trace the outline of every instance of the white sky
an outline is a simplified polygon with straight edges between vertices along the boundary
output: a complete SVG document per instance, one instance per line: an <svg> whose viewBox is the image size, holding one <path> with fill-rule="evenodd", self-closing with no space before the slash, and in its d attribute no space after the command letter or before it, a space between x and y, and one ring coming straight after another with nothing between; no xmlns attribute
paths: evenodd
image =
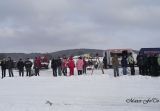
<svg viewBox="0 0 160 111"><path fill-rule="evenodd" d="M106 49L111 48L128 48L139 49L143 47L160 47L160 0L0 0L0 52L52 52L65 49L86 48Z"/></svg>

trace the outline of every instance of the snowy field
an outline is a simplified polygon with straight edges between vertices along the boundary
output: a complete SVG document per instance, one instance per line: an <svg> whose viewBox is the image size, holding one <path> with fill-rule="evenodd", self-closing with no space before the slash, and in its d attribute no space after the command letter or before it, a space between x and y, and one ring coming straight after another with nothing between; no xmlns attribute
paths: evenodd
<svg viewBox="0 0 160 111"><path fill-rule="evenodd" d="M40 77L18 77L18 71L14 70L15 77L11 78L7 77L3 79L0 79L0 111L160 111L160 77L150 77L137 75L133 76L127 75L125 76L121 75L120 77L114 78L112 69L105 70L105 74L101 74L101 70L94 70L93 76L89 70L86 75L78 76L76 70L74 71L76 72L75 76L69 77L56 77L56 78L52 76L52 70L50 69L48 70L40 70Z"/></svg>

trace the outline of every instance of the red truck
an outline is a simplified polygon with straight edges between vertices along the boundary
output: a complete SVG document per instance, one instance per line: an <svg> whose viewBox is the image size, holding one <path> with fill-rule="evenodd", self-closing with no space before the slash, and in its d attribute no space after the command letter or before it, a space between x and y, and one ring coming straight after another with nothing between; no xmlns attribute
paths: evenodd
<svg viewBox="0 0 160 111"><path fill-rule="evenodd" d="M41 61L41 68L48 69L49 67L49 60L47 56L42 56L40 57Z"/></svg>

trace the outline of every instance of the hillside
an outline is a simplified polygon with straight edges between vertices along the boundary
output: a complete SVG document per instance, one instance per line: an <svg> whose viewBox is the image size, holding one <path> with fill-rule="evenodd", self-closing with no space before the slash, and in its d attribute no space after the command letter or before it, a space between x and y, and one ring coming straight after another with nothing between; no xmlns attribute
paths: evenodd
<svg viewBox="0 0 160 111"><path fill-rule="evenodd" d="M28 58L28 57L33 59L34 58L37 56L46 55L47 55L51 58L52 57L56 57L60 56L60 57L64 55L68 56L72 55L75 56L85 54L92 54L90 55L95 56L97 52L101 57L103 53L103 50L95 49L68 49L70 50L65 50L49 53L28 53L30 54L22 53L0 53L0 59L6 57L10 57L14 59L15 60L19 59L20 58L24 59Z"/></svg>
<svg viewBox="0 0 160 111"><path fill-rule="evenodd" d="M97 52L101 57L103 55L103 51L105 50L93 49L70 49L68 50L64 50L56 52L51 53L52 56L61 56L65 55L68 56L72 55L75 56L85 54L90 54L91 56L95 56Z"/></svg>

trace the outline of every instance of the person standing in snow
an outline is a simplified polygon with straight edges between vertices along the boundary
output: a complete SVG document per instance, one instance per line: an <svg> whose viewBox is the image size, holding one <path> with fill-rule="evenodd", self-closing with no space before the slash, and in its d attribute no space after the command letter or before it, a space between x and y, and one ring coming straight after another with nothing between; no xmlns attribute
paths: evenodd
<svg viewBox="0 0 160 111"><path fill-rule="evenodd" d="M87 74L86 73L87 68L86 70L87 67L87 63L85 59L85 57L83 57L83 74Z"/></svg>
<svg viewBox="0 0 160 111"><path fill-rule="evenodd" d="M123 69L123 75L126 75L127 73L127 67L128 65L126 56L123 56L121 61L121 65Z"/></svg>
<svg viewBox="0 0 160 111"><path fill-rule="evenodd" d="M160 75L160 54L159 54L157 59L158 65L159 77Z"/></svg>
<svg viewBox="0 0 160 111"><path fill-rule="evenodd" d="M82 75L83 67L84 63L82 57L79 57L79 58L76 64L77 72L78 70L78 75Z"/></svg>
<svg viewBox="0 0 160 111"><path fill-rule="evenodd" d="M128 60L129 66L131 71L131 75L135 75L135 70L134 66L135 64L134 59L132 55L133 54L129 55Z"/></svg>
<svg viewBox="0 0 160 111"><path fill-rule="evenodd" d="M9 58L8 56L8 61L6 62L9 74L9 77L14 77L13 73L13 69L14 65L13 61L10 56Z"/></svg>
<svg viewBox="0 0 160 111"><path fill-rule="evenodd" d="M119 67L118 69L119 63L117 55L114 55L114 57L112 57L112 62L111 60L114 71L114 77L120 76L119 75Z"/></svg>
<svg viewBox="0 0 160 111"><path fill-rule="evenodd" d="M144 75L144 61L143 56L144 55L141 54L137 55L137 64L139 68L139 73L140 75Z"/></svg>
<svg viewBox="0 0 160 111"><path fill-rule="evenodd" d="M17 62L17 67L19 71L19 76L22 76L23 78L24 74L24 63L21 58L20 60L19 58L18 64Z"/></svg>
<svg viewBox="0 0 160 111"><path fill-rule="evenodd" d="M143 75L149 75L149 63L148 65L149 61L149 55L145 54L143 56L143 68L144 72L143 70Z"/></svg>
<svg viewBox="0 0 160 111"><path fill-rule="evenodd" d="M41 62L40 57L35 57L34 63L35 75L35 76L39 76L39 72L41 67Z"/></svg>
<svg viewBox="0 0 160 111"><path fill-rule="evenodd" d="M158 55L156 54L154 54L153 59L153 76L158 76L159 75L158 72L158 61L157 63Z"/></svg>
<svg viewBox="0 0 160 111"><path fill-rule="evenodd" d="M58 75L61 76L62 74L62 61L60 57L58 57L57 62Z"/></svg>
<svg viewBox="0 0 160 111"><path fill-rule="evenodd" d="M53 76L56 77L57 77L57 60L53 58L51 63L51 67L53 71Z"/></svg>
<svg viewBox="0 0 160 111"><path fill-rule="evenodd" d="M29 60L29 59L28 57L24 64L26 69L26 76L30 76L29 77L31 76L31 71L33 63Z"/></svg>
<svg viewBox="0 0 160 111"><path fill-rule="evenodd" d="M104 69L107 69L107 59L106 54L103 59L103 63Z"/></svg>
<svg viewBox="0 0 160 111"><path fill-rule="evenodd" d="M70 56L69 60L68 65L70 72L70 76L74 75L74 70L75 64L72 56Z"/></svg>
<svg viewBox="0 0 160 111"><path fill-rule="evenodd" d="M1 66L2 76L2 80L6 75L6 59L3 59L1 62Z"/></svg>
<svg viewBox="0 0 160 111"><path fill-rule="evenodd" d="M67 76L67 71L68 61L66 57L64 55L62 62L62 72L64 76Z"/></svg>
<svg viewBox="0 0 160 111"><path fill-rule="evenodd" d="M157 69L158 64L156 55L155 54L151 54L150 61L150 70L151 74L149 75L153 76L157 76L158 75L157 72L158 74Z"/></svg>

